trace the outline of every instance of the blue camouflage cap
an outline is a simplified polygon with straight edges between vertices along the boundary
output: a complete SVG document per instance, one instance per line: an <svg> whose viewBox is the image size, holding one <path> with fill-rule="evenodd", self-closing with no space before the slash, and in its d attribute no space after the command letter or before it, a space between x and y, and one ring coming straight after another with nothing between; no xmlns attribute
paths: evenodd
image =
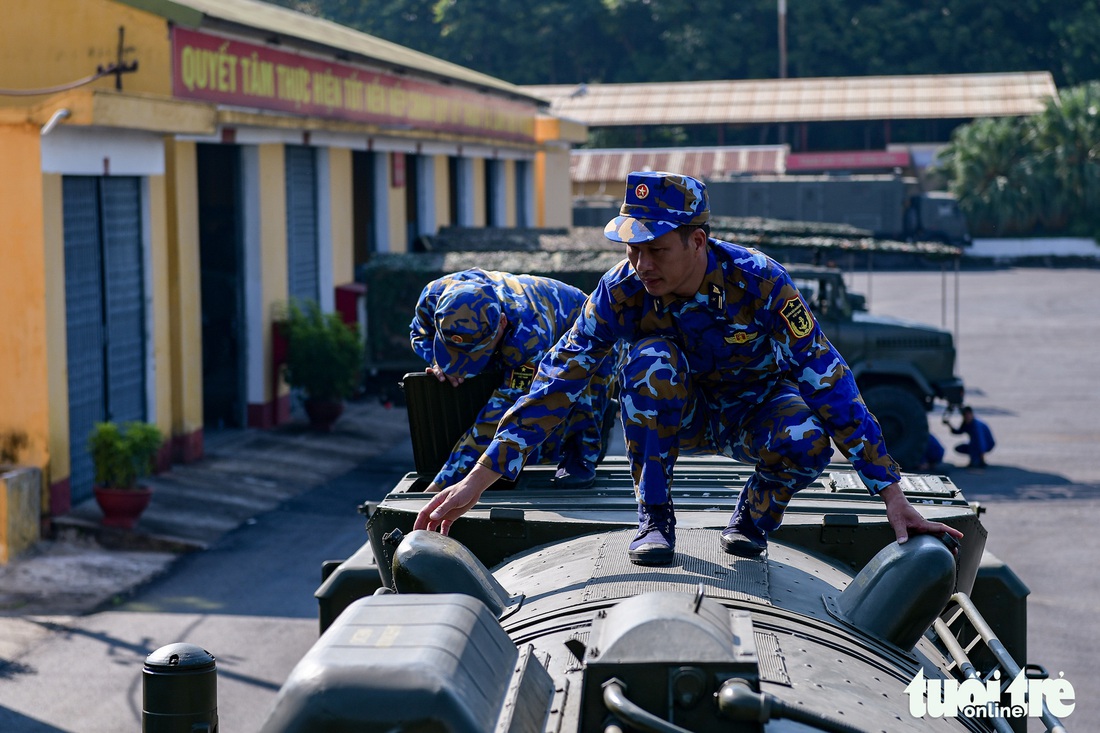
<svg viewBox="0 0 1100 733"><path fill-rule="evenodd" d="M482 372L493 353L492 342L501 322L502 308L495 291L490 283L463 281L449 285L440 296L436 304L435 317L436 332L433 343L433 355L437 366L447 375L458 377L470 377Z"/></svg>
<svg viewBox="0 0 1100 733"><path fill-rule="evenodd" d="M701 181L685 175L666 172L634 171L628 174L625 199L618 216L607 224L604 231L606 237L614 242L635 243L646 242L684 225L700 226L709 220L709 205L705 186Z"/></svg>

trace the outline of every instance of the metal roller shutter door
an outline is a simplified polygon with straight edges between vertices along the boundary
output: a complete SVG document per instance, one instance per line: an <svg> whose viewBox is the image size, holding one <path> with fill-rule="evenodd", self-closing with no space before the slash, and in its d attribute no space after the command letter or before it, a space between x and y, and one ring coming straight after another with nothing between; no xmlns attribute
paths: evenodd
<svg viewBox="0 0 1100 733"><path fill-rule="evenodd" d="M66 310L67 368L72 501L78 502L90 497L95 471L87 448L88 437L96 422L108 419L120 421L145 419L144 299L140 205L140 181L136 178L104 178L67 176L63 178L63 204Z"/></svg>
<svg viewBox="0 0 1100 733"><path fill-rule="evenodd" d="M104 345L106 338L103 326L100 227L96 178L64 177L63 182L63 204L68 375L69 431L72 500L76 502L89 497L94 479L94 470L87 449L87 440L95 422L103 419L106 412L106 400L103 387L105 382Z"/></svg>
<svg viewBox="0 0 1100 733"><path fill-rule="evenodd" d="M145 381L145 317L143 284L144 278L140 208L140 187L138 178L103 178L101 184L103 231L107 338L107 406L110 419L119 422L146 419Z"/></svg>
<svg viewBox="0 0 1100 733"><path fill-rule="evenodd" d="M318 224L315 152L312 148L297 146L286 146L286 157L288 280L288 295L292 298L319 301L319 283Z"/></svg>

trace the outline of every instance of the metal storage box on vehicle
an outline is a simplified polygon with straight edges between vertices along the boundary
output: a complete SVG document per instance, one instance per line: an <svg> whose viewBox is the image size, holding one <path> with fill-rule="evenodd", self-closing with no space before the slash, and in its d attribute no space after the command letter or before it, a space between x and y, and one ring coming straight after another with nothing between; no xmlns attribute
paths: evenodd
<svg viewBox="0 0 1100 733"><path fill-rule="evenodd" d="M505 697L515 677L548 701L553 691L547 672L537 665L518 665L520 652L482 602L465 595L443 594L430 596L381 595L364 598L349 606L291 671L262 730L286 733L332 733L356 730L419 731L450 731L454 733L483 733L494 730L510 710L502 710L499 701ZM527 731L518 721L502 730Z"/></svg>

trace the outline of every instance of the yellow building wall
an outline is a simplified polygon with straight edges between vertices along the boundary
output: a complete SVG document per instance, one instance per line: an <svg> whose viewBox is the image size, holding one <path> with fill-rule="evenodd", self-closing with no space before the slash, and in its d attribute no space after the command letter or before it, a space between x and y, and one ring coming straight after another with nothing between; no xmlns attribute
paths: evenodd
<svg viewBox="0 0 1100 733"><path fill-rule="evenodd" d="M534 163L535 225L542 227L567 227L572 225L572 184L569 170L571 145L583 143L587 137L587 127L582 123L557 117L539 116L535 124L536 140L544 146L536 155Z"/></svg>
<svg viewBox="0 0 1100 733"><path fill-rule="evenodd" d="M389 232L389 251L396 253L408 252L407 229L407 210L406 191L404 185L399 187L394 185L393 168L393 157L396 153L387 153L386 189L388 193ZM409 156L405 156L405 166L410 164ZM409 180L406 173L406 185Z"/></svg>
<svg viewBox="0 0 1100 733"><path fill-rule="evenodd" d="M509 159L503 161L503 175L505 190L505 226L510 227L515 227L517 219L517 208L520 204L516 199L515 172L515 161Z"/></svg>
<svg viewBox="0 0 1100 733"><path fill-rule="evenodd" d="M472 181L473 189L472 193L473 205L473 226L478 227L487 226L486 217L485 184L485 159L479 158L471 159L472 167Z"/></svg>
<svg viewBox="0 0 1100 733"><path fill-rule="evenodd" d="M328 152L330 181L329 185L331 204L329 215L331 223L333 284L338 286L352 282L354 278L353 188L352 169L352 150L343 148L330 148Z"/></svg>
<svg viewBox="0 0 1100 733"><path fill-rule="evenodd" d="M44 226L44 237L47 329L49 438L47 487L71 476L69 441L69 412L67 370L67 329L64 252L62 175L45 173L42 177L42 218ZM43 497L43 508L49 507L50 503L47 497Z"/></svg>
<svg viewBox="0 0 1100 733"><path fill-rule="evenodd" d="M122 75L122 89L127 92L145 92L167 95L171 92L171 48L166 21L148 13L107 0L3 0L3 20L0 24L0 87L14 89L35 89L56 86L94 75L98 66L105 67L118 61L119 27L124 29L125 63L138 61L137 71ZM43 97L0 97L0 106L20 106L41 101ZM107 76L87 85L85 89L114 89L115 76Z"/></svg>
<svg viewBox="0 0 1100 733"><path fill-rule="evenodd" d="M288 277L287 221L285 167L285 147L280 143L258 145L261 223L260 228L261 274L261 300L263 311L263 337L264 345L263 364L272 364L272 323L277 312L287 304L289 284ZM289 393L289 389L280 378L278 385L273 384L273 376L270 369L264 369L265 394L270 400Z"/></svg>
<svg viewBox="0 0 1100 733"><path fill-rule="evenodd" d="M449 226L455 214L450 211L450 195L449 158L445 155L436 155L433 160L434 164L433 173L434 183L435 217L434 228L437 232L441 227Z"/></svg>
<svg viewBox="0 0 1100 733"><path fill-rule="evenodd" d="M167 268L169 355L166 368L171 373L171 433L175 436L186 436L203 429L203 399L200 248L198 226L197 144L167 138L165 142L165 180Z"/></svg>
<svg viewBox="0 0 1100 733"><path fill-rule="evenodd" d="M572 225L572 198L570 178L570 152L567 147L549 149L538 154L535 161L536 199L538 226L545 227L568 227Z"/></svg>
<svg viewBox="0 0 1100 733"><path fill-rule="evenodd" d="M0 248L0 354L4 355L0 378L0 441L22 434L27 442L15 457L18 464L37 466L46 475L50 452L49 376L45 230L43 215L43 188L41 184L40 137L38 128L30 125L0 126L0 159L3 163L3 173L0 177L0 232L4 232Z"/></svg>
<svg viewBox="0 0 1100 733"><path fill-rule="evenodd" d="M538 151L532 163L533 169L534 202L534 225L538 227L546 227L546 215L545 197L546 183L545 178L546 168L546 151Z"/></svg>
<svg viewBox="0 0 1100 733"><path fill-rule="evenodd" d="M155 423L166 437L172 435L173 419L172 401L171 338L169 311L169 283L170 277L164 176L147 176L150 243L150 294L152 317L152 329L153 383L156 407Z"/></svg>

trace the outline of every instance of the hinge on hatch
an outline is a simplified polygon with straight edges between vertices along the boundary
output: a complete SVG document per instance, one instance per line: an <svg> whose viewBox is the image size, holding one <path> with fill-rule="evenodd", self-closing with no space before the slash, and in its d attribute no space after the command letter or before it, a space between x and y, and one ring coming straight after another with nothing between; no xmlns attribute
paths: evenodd
<svg viewBox="0 0 1100 733"><path fill-rule="evenodd" d="M520 538L527 536L523 509L503 507L492 507L489 512L490 530L493 537Z"/></svg>
<svg viewBox="0 0 1100 733"><path fill-rule="evenodd" d="M854 514L825 514L822 519L821 530L821 543L826 544L855 544L857 531L859 526L859 516Z"/></svg>

